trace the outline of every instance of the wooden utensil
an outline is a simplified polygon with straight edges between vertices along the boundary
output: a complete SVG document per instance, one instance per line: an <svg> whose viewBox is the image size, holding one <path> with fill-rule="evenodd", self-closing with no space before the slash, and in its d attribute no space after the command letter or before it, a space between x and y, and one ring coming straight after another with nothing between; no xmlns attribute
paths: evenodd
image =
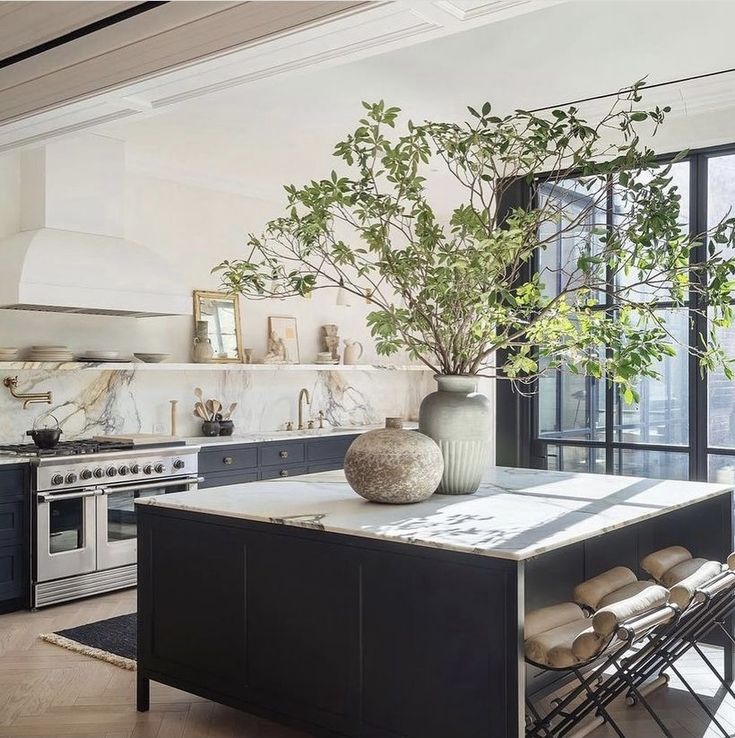
<svg viewBox="0 0 735 738"><path fill-rule="evenodd" d="M213 419L217 413L219 413L222 407L221 403L218 400L210 399L206 403L206 407L212 418Z"/></svg>
<svg viewBox="0 0 735 738"><path fill-rule="evenodd" d="M196 402L194 408L195 406L195 414L199 416L202 420L206 421L210 421L210 416L205 406L202 402Z"/></svg>
<svg viewBox="0 0 735 738"><path fill-rule="evenodd" d="M232 414L236 408L238 404L237 402L233 402L230 406L228 410L223 415L223 419L227 420L230 419Z"/></svg>

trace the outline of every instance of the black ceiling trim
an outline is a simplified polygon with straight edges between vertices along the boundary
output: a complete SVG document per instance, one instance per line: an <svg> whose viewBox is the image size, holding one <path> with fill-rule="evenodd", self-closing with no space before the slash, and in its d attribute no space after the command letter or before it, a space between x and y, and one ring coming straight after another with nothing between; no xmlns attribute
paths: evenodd
<svg viewBox="0 0 735 738"><path fill-rule="evenodd" d="M154 2L144 2L76 29L72 31L38 45L0 60L0 69L5 68L43 53L131 18L154 9L160 6L167 4L169 0Z"/></svg>
<svg viewBox="0 0 735 738"><path fill-rule="evenodd" d="M718 71L700 74L648 85L644 85L640 90L645 94L646 91L677 84L719 76L735 72L735 68L727 68ZM616 97L631 90L629 86L616 92L600 94L563 103L541 107L531 110L532 113L538 113L547 111L557 108L564 108L575 105Z"/></svg>

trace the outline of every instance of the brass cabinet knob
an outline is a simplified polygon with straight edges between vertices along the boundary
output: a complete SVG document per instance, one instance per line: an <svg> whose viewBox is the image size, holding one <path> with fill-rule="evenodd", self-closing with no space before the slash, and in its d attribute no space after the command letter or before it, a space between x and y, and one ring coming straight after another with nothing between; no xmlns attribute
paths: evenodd
<svg viewBox="0 0 735 738"><path fill-rule="evenodd" d="M283 477L288 477L289 473L288 470L284 469L283 468L280 472L280 476Z"/></svg>
<svg viewBox="0 0 735 738"><path fill-rule="evenodd" d="M233 459L231 456L228 456L224 457L223 461L225 465L232 465L234 460Z"/></svg>
<svg viewBox="0 0 735 738"><path fill-rule="evenodd" d="M284 459L288 458L288 451L286 450L281 450L279 453L280 458Z"/></svg>

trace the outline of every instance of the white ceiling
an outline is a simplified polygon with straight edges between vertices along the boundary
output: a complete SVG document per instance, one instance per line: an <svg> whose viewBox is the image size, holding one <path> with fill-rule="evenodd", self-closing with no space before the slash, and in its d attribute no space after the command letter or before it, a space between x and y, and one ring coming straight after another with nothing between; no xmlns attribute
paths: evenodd
<svg viewBox="0 0 735 738"><path fill-rule="evenodd" d="M466 105L491 100L497 110L543 107L612 91L646 75L651 84L735 67L732 31L735 26L735 3L730 0L581 0L558 4L550 2L540 10L406 48L341 65L262 79L182 103L147 117L111 125L101 130L128 140L133 165L163 176L195 181L202 177L221 186L269 198L280 194L280 185L327 174L332 165L332 144L353 127L361 112L360 101L383 99L410 112L414 117L462 117ZM681 93L675 88L665 93L676 103ZM735 104L735 95L719 106ZM735 140L735 130L722 132ZM693 112L682 105L679 112Z"/></svg>

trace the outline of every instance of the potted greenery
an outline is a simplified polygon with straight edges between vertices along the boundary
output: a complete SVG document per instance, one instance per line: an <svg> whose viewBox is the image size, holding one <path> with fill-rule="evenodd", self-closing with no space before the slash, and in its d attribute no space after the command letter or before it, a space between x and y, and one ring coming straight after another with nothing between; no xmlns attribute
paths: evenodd
<svg viewBox="0 0 735 738"><path fill-rule="evenodd" d="M227 288L251 298L307 294L318 289L341 288L373 303L368 322L379 353L387 356L402 348L436 372L441 390L422 404L419 427L443 446L446 471L440 492L471 493L477 489L490 438L486 401L474 391L478 377L490 377L529 387L544 371L567 370L614 382L627 401L635 400L637 379L658 376L657 361L675 351L676 341L656 307L664 300L669 307L691 305L710 312L710 331L696 346L685 346L706 368L730 367L717 339L717 330L731 322L733 219L727 219L695 238L680 226L680 194L671 182L670 164L662 165L640 136L656 132L669 109L641 109L641 82L618 95L608 112L595 123L586 122L575 107L539 115L520 110L508 116L493 116L490 105L469 110L469 121L411 123L397 130L399 108L363 103L366 114L355 131L335 146L340 170L300 187L287 186L288 208L285 215L268 223L262 236L251 236L249 257L216 266ZM560 238L564 243L564 259L551 280L549 269L530 270ZM522 182L529 196L509 206L509 196ZM611 197L616 201L616 218L610 223L602 216ZM453 182L449 191L437 168Z"/></svg>

